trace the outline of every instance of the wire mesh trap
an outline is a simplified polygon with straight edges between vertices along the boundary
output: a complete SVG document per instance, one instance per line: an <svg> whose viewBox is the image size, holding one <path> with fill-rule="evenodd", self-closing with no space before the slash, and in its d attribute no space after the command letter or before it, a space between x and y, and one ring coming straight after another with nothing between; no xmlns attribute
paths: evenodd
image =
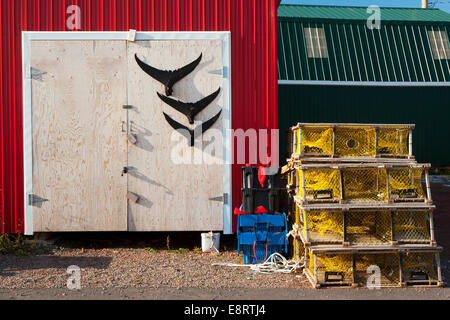
<svg viewBox="0 0 450 320"><path fill-rule="evenodd" d="M342 252L333 252L332 249L319 251L315 249L306 248L304 273L314 288L318 288L322 286L383 287L394 287L419 285L424 286L442 286L439 253L438 249L418 249L405 252L401 250L371 251L365 251L353 252L350 250Z"/></svg>
<svg viewBox="0 0 450 320"><path fill-rule="evenodd" d="M310 124L300 123L296 126L288 129L288 157L326 157L361 158L370 157L393 158L413 158L411 151L412 149L412 131L415 125L365 124Z"/></svg>
<svg viewBox="0 0 450 320"><path fill-rule="evenodd" d="M432 209L411 208L409 209L398 209L394 208L381 210L376 208L362 210L357 208L350 210L337 209L330 206L327 210L311 210L307 208L301 208L297 205L295 216L295 223L303 241L312 245L319 244L338 244L355 246L368 245L390 245L399 243L410 244L426 244L435 245L434 237Z"/></svg>
<svg viewBox="0 0 450 320"><path fill-rule="evenodd" d="M358 165L345 164L335 165L301 165L295 165L294 176L292 184L296 189L296 194L306 203L381 203L404 202L431 202L431 196L428 173L429 164L401 165L370 164Z"/></svg>

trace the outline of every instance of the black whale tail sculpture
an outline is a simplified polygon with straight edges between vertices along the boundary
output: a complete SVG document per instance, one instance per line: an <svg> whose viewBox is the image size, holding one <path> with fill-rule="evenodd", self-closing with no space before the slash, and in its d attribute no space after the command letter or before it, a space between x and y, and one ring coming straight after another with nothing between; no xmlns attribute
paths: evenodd
<svg viewBox="0 0 450 320"><path fill-rule="evenodd" d="M187 117L190 124L193 124L195 116L205 108L213 101L214 101L219 94L221 89L219 88L218 90L206 97L194 103L188 103L166 97L158 92L157 94L161 100L170 106L183 114Z"/></svg>
<svg viewBox="0 0 450 320"><path fill-rule="evenodd" d="M200 136L200 131L195 128L194 130L190 129L174 120L169 116L165 113L163 112L164 116L166 120L172 128L176 130L180 130L179 132L184 136L190 141L190 146L194 146L194 142L196 137ZM205 132L216 122L220 115L222 111L220 110L218 114L217 114L212 118L202 123L201 128L201 135Z"/></svg>
<svg viewBox="0 0 450 320"><path fill-rule="evenodd" d="M197 67L200 62L202 58L202 54L195 60L187 65L181 68L174 70L161 70L153 67L145 63L138 58L137 54L135 54L136 61L140 68L150 76L156 80L162 83L165 87L165 92L167 96L171 96L173 92L173 85L189 74Z"/></svg>

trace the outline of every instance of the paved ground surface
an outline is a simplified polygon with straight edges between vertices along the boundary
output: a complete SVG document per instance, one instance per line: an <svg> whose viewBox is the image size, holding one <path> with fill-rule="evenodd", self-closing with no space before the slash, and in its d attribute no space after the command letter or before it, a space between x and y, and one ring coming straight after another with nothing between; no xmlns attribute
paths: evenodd
<svg viewBox="0 0 450 320"><path fill-rule="evenodd" d="M432 198L436 207L434 214L434 219L436 239L439 245L443 246L444 250L442 254L443 257L448 258L450 257L450 176L430 176ZM450 276L448 279L450 280Z"/></svg>
<svg viewBox="0 0 450 320"><path fill-rule="evenodd" d="M157 289L149 288L110 288L106 289L92 288L87 288L77 291L71 291L67 289L18 289L14 290L0 289L0 299L19 300L25 299L30 300L50 299L55 300L119 300L199 300L450 300L450 288L429 288L425 289L411 288L402 289L398 288L377 290L359 289L331 288L318 290L309 288L265 288L261 289L237 288L232 289L226 288L213 289L201 288L161 288Z"/></svg>
<svg viewBox="0 0 450 320"><path fill-rule="evenodd" d="M267 275L255 274L247 268L236 268L212 266L213 263L242 263L241 257L237 255L235 237L222 237L222 253L204 254L195 246L200 244L200 233L104 234L74 234L58 235L54 247L36 255L21 256L11 255L0 255L0 299L195 299L390 299L424 300L431 299L450 299L450 288L435 288L431 289L417 288L372 290L364 289L347 289L339 288L315 290L311 288L302 274ZM432 177L433 199L437 207L435 214L435 223L437 242L445 248L441 256L442 269L444 281L450 280L450 177ZM73 291L67 289L67 266L76 265L81 268L81 290Z"/></svg>

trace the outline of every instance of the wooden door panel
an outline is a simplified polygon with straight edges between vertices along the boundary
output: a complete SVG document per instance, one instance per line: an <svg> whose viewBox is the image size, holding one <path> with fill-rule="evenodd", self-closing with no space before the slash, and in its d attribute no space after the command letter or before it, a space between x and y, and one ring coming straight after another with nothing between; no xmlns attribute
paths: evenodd
<svg viewBox="0 0 450 320"><path fill-rule="evenodd" d="M140 197L138 202L129 201L129 231L190 231L223 230L223 202L209 200L223 195L223 167L222 163L210 164L175 164L170 157L174 147L183 143L180 153L185 155L193 152L196 147L190 147L188 142L176 132L174 138L181 138L179 142L171 140L173 130L164 117L163 112L184 126L192 128L185 116L160 100L156 93L165 94L164 86L145 73L135 62L135 54L146 63L163 70L172 70L183 66L194 60L202 53L202 60L193 72L174 85L172 98L186 102L195 102L216 91L222 84L222 75L217 73L222 71L222 40L152 40L128 43L128 92L129 104L133 106L129 113L130 129L137 137L136 144L129 143L128 162L132 169L128 175L128 189ZM205 121L216 115L223 107L222 91L213 102L196 116L196 120ZM206 134L222 129L222 115ZM215 156L222 160L222 146ZM209 143L203 142L201 147L206 147ZM196 148L202 155L203 149Z"/></svg>
<svg viewBox="0 0 450 320"><path fill-rule="evenodd" d="M126 120L126 112L121 108L126 102L127 70L126 41L31 41L30 47L32 74L33 168L33 194L49 200L33 206L33 232L60 231L122 231L127 230L126 176L121 177L121 171L127 162L127 148L125 136L121 132L121 122Z"/></svg>

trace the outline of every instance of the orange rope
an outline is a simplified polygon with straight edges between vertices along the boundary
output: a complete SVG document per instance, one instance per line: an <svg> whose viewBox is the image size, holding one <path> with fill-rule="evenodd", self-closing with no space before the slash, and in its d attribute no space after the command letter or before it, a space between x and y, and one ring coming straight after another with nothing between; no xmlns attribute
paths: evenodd
<svg viewBox="0 0 450 320"><path fill-rule="evenodd" d="M254 256L255 260L259 263L262 263L266 261L268 256L268 247L269 241L266 242L266 254L264 259L262 260L264 261L259 261L256 254L256 242L258 241L254 241L253 248Z"/></svg>

